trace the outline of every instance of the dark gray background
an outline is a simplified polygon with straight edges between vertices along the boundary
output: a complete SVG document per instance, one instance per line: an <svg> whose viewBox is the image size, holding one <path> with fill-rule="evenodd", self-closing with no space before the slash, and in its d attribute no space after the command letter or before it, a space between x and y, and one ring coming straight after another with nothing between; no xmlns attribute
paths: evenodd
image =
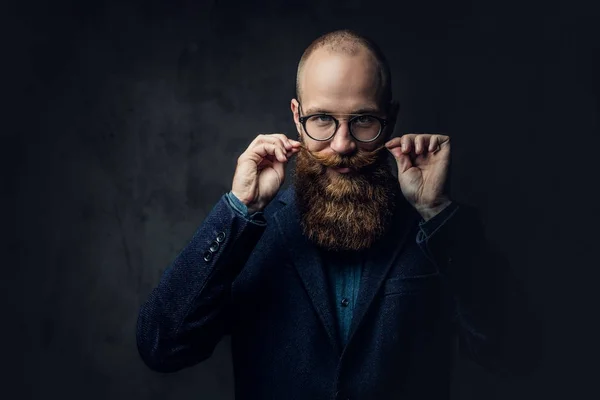
<svg viewBox="0 0 600 400"><path fill-rule="evenodd" d="M409 132L442 132L453 136L453 197L481 208L490 240L508 256L516 273L526 282L533 310L542 318L546 334L543 364L532 377L509 381L487 374L466 360L458 365L453 392L461 399L595 398L598 369L597 280L597 184L600 48L597 10L582 2L455 2L426 0L387 4L379 0L273 1L115 1L100 2L33 2L2 6L3 125L2 134L3 266L2 362L3 398L170 399L232 399L232 379L227 338L206 363L173 375L154 374L143 365L135 348L135 329L138 307L221 195L229 189L237 157L258 133L281 132L296 136L289 109L297 62L307 44L319 35L335 28L355 28L379 41L392 65L395 93L402 106L396 135Z"/></svg>

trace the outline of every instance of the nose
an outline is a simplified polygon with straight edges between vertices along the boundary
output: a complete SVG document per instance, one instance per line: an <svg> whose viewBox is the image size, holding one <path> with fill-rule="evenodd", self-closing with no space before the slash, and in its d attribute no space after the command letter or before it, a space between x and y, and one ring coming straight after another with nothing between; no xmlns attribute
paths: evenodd
<svg viewBox="0 0 600 400"><path fill-rule="evenodd" d="M341 120L337 131L331 141L330 146L332 150L341 155L351 154L356 151L356 143L350 133L349 128L349 123L345 120Z"/></svg>

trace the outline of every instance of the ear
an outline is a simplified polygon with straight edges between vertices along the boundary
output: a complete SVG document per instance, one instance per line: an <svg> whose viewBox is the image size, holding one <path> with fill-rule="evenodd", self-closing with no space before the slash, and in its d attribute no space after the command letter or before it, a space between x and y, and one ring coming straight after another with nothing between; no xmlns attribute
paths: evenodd
<svg viewBox="0 0 600 400"><path fill-rule="evenodd" d="M400 106L398 101L392 99L388 106L388 110L387 115L388 123L386 128L386 132L385 136L387 141L392 136L394 131L399 111Z"/></svg>
<svg viewBox="0 0 600 400"><path fill-rule="evenodd" d="M299 135L301 136L302 128L301 124L299 120L299 102L294 97L291 101L290 106L291 111L293 115L293 119L297 130Z"/></svg>

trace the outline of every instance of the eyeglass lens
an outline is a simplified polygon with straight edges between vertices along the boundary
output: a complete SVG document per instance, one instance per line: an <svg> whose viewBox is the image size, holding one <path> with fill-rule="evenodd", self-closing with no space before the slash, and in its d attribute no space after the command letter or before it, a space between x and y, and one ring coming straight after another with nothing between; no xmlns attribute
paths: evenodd
<svg viewBox="0 0 600 400"><path fill-rule="evenodd" d="M374 117L365 115L356 117L349 120L350 130L354 137L358 140L369 141L376 137L381 132L381 122ZM337 125L336 121L333 117L326 115L317 115L309 117L306 121L305 127L307 134L317 140L324 140L329 138L335 134Z"/></svg>

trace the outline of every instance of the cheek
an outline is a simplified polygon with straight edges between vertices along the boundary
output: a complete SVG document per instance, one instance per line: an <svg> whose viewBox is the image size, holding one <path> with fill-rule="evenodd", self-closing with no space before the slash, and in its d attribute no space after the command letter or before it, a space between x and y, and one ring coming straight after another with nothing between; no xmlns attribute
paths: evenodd
<svg viewBox="0 0 600 400"><path fill-rule="evenodd" d="M331 142L318 142L306 137L306 135L302 133L303 142L307 149L311 152L320 152L325 150L329 148L329 143Z"/></svg>
<svg viewBox="0 0 600 400"><path fill-rule="evenodd" d="M319 154L323 156L331 156L335 154L330 148L328 144L322 144L320 143L316 144L312 144L307 146L307 147L313 154L315 153Z"/></svg>

